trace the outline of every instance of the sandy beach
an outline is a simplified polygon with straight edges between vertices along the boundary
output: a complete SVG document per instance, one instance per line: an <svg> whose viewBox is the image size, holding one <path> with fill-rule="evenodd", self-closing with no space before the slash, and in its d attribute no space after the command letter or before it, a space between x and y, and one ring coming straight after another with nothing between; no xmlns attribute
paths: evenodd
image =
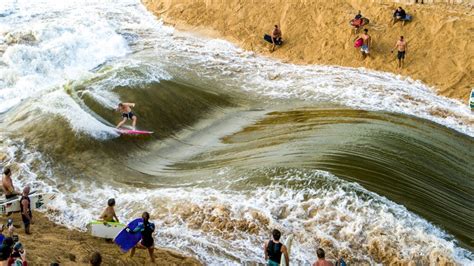
<svg viewBox="0 0 474 266"><path fill-rule="evenodd" d="M334 1L274 1L230 0L226 1L144 0L144 4L154 13L176 28L230 40L245 49L280 59L286 62L301 64L317 64L359 67L396 73L421 81L431 86L441 95L461 100L467 104L469 92L474 86L473 62L474 46L470 40L474 39L474 14L469 4L453 5L443 4L403 5L408 14L413 15L413 20L404 26L399 23L392 25L391 20L393 12L400 4L384 1L368 4L363 1L338 0ZM373 39L372 57L362 61L357 49L353 47L354 34L351 30L349 23L359 9L363 15L371 20L367 27ZM409 45L406 61L406 68L399 71L396 64L396 55L390 52L400 35L404 35ZM279 24L282 30L285 44L274 52L269 52L270 45L261 40L264 33L270 33L274 24Z"/></svg>
<svg viewBox="0 0 474 266"><path fill-rule="evenodd" d="M103 265L154 265L149 260L148 253L144 250L137 250L136 254L134 258L130 258L129 253L123 254L116 245L103 239L92 237L87 233L69 229L51 222L43 213L33 212L34 224L31 225L31 235L24 234L21 218L19 214L13 214L14 225L16 229L14 234L17 234L27 253L27 258L29 265L48 265L53 262L57 262L61 265L88 265L89 256L96 251L100 252L102 256ZM156 259L156 265L202 265L196 259L184 256L175 251L164 249L156 249L155 253ZM7 222L7 217L1 217L0 222L5 225ZM4 234L7 233L5 229Z"/></svg>

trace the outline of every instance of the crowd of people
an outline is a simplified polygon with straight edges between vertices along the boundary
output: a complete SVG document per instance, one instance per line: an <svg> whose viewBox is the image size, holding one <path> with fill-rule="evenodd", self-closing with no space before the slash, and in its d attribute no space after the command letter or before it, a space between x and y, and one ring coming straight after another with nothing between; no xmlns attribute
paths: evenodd
<svg viewBox="0 0 474 266"><path fill-rule="evenodd" d="M370 56L370 51L372 47L372 37L368 34L369 29L365 28L369 23L369 19L364 17L359 10L355 17L350 21L350 25L354 28L354 32L357 36L354 40L354 47L360 48L360 52L363 59ZM404 63L408 47L407 41L404 36L400 36L399 40L397 40L395 47L391 50L392 54L396 48L397 52L398 68L401 69L404 67ZM282 32L278 25L275 25L272 34L264 34L264 40L272 44L270 51L273 52L277 46L281 46L283 43ZM392 18L393 25L394 23L401 22L403 26L406 22L411 20L411 18L402 7L398 7L394 12ZM362 33L363 34L358 35L360 31L363 27L364 28Z"/></svg>

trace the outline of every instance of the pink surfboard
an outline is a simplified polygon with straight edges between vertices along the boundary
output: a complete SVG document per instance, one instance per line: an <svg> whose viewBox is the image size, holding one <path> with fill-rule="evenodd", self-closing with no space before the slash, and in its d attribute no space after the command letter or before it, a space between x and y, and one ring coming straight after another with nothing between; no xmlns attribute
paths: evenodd
<svg viewBox="0 0 474 266"><path fill-rule="evenodd" d="M123 135L148 135L154 133L151 131L134 130L128 129L118 129L119 133Z"/></svg>

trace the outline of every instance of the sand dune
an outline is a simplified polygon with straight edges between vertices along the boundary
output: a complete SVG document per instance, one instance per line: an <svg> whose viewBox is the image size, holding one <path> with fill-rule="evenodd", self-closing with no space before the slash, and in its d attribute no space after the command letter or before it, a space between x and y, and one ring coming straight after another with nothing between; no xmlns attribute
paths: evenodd
<svg viewBox="0 0 474 266"><path fill-rule="evenodd" d="M433 87L441 95L462 100L467 103L470 90L474 87L474 73L473 69L474 55L474 15L472 4L467 3L459 5L440 4L426 5L416 4L404 6L408 13L414 17L413 21L403 26L399 23L392 26L391 19L393 11L399 4L380 0L375 3L353 0L331 0L284 1L266 0L259 1L251 0L228 0L222 1L198 0L194 1L180 0L144 0L144 4L157 15L163 17L164 21L182 29L228 39L246 49L281 59L288 62L303 64L323 64L356 67L364 67L377 70L393 72L419 80ZM372 58L362 61L360 55L353 45L354 36L348 23L359 9L363 15L369 18L371 22L367 27L373 38ZM269 33L276 22L281 26L286 44L271 54L268 45L262 41L263 33ZM404 35L409 44L405 69L398 71L396 64L396 55L389 53L400 35Z"/></svg>

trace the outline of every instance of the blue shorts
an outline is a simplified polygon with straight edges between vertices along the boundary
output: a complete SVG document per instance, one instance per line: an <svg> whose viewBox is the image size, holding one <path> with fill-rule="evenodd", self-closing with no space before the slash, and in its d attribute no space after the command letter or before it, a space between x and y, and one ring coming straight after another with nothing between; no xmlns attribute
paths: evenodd
<svg viewBox="0 0 474 266"><path fill-rule="evenodd" d="M369 47L366 45L362 45L361 48L361 52L367 54L369 54Z"/></svg>

